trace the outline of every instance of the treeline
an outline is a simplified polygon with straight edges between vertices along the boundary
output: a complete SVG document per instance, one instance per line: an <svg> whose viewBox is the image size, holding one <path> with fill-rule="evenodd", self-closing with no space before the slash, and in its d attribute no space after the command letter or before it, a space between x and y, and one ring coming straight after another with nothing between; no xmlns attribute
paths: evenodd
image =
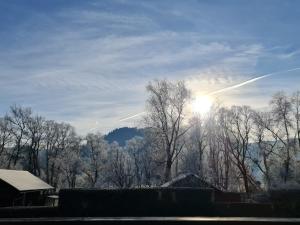
<svg viewBox="0 0 300 225"><path fill-rule="evenodd" d="M4 117L0 118L0 167L6 169L18 169L27 170L40 177L48 183L57 188L66 187L90 187L121 188L137 186L141 187L145 185L150 186L158 184L154 175L156 166L152 158L152 152L150 155L151 144L147 143L146 139L139 137L134 138L128 141L125 147L122 147L116 142L109 144L105 139L103 135L99 133L89 133L84 137L77 135L74 128L70 124L57 122L52 120L48 120L43 117L33 113L31 109L13 105Z"/></svg>
<svg viewBox="0 0 300 225"><path fill-rule="evenodd" d="M25 169L40 177L50 184L57 188L66 187L86 187L123 188L153 186L159 185L182 173L191 172L197 174L205 180L224 190L252 192L261 189L279 188L283 186L290 187L299 183L300 166L298 162L300 143L300 91L289 96L282 92L276 93L271 99L268 110L258 111L246 106L233 106L229 108L218 105L214 105L209 113L202 115L189 112L190 93L183 82L170 82L161 80L151 82L147 87L148 97L146 108L147 113L141 122L144 127L144 137L136 137L128 141L124 147L119 146L116 142L109 144L101 133L90 133L83 137L76 134L75 129L69 124L48 120L32 112L30 108L24 108L20 106L12 106L7 113L0 120L0 162L1 168L15 169Z"/></svg>
<svg viewBox="0 0 300 225"><path fill-rule="evenodd" d="M189 104L190 93L183 82L173 83L164 80L151 82L147 87L149 94L147 105L148 114L145 119L154 134L154 139L158 149L164 153L164 178L166 182L171 176L183 172L193 172L223 190L235 190L249 192L265 189L287 187L294 187L300 183L299 171L300 121L300 91L289 96L282 92L278 92L272 96L268 109L263 111L255 110L248 106L233 106L229 108L215 105L207 115L198 115L188 116L186 108Z"/></svg>

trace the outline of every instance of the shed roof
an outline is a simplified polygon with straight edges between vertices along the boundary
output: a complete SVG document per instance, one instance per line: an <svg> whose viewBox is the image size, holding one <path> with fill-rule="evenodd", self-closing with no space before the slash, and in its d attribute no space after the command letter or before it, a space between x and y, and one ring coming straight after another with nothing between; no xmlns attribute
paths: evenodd
<svg viewBox="0 0 300 225"><path fill-rule="evenodd" d="M7 183L19 191L23 191L42 190L46 190L53 189L53 187L43 181L39 178L35 176L27 171L16 170L12 170L0 169L0 179Z"/></svg>
<svg viewBox="0 0 300 225"><path fill-rule="evenodd" d="M202 179L197 175L192 173L185 173L187 174L182 174L174 178L170 181L163 184L161 187L183 187L202 188L211 188L215 190L221 191L221 190L208 182Z"/></svg>

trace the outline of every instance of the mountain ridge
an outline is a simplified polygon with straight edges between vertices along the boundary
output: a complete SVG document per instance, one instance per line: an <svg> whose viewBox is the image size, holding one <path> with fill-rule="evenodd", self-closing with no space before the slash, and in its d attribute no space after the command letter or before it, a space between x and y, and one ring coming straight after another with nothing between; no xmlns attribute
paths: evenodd
<svg viewBox="0 0 300 225"><path fill-rule="evenodd" d="M115 141L121 146L125 146L127 141L137 136L142 137L144 137L144 133L143 129L139 129L135 127L120 127L122 128L117 128L111 131L106 135L104 137L107 142L108 140L108 143L112 143Z"/></svg>

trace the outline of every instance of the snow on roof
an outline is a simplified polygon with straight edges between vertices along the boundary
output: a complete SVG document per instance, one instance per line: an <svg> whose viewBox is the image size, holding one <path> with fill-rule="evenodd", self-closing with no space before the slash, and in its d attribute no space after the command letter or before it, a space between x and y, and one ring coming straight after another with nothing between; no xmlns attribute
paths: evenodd
<svg viewBox="0 0 300 225"><path fill-rule="evenodd" d="M162 187L169 187L171 186L176 182L186 178L189 176L193 175L189 173L187 174L183 174L179 175L176 177L165 183L160 186Z"/></svg>
<svg viewBox="0 0 300 225"><path fill-rule="evenodd" d="M0 169L0 179L12 186L19 191L43 190L53 189L54 188L43 181L39 178L33 175L27 171L16 170L12 170Z"/></svg>
<svg viewBox="0 0 300 225"><path fill-rule="evenodd" d="M59 199L59 196L57 195L50 195L46 197L49 197L47 198L54 199Z"/></svg>
<svg viewBox="0 0 300 225"><path fill-rule="evenodd" d="M185 173L187 174L182 174L174 178L168 182L167 182L160 186L163 187L192 187L197 188L195 187L202 188L211 188L216 190L220 190L211 184L202 179L197 175L192 173Z"/></svg>

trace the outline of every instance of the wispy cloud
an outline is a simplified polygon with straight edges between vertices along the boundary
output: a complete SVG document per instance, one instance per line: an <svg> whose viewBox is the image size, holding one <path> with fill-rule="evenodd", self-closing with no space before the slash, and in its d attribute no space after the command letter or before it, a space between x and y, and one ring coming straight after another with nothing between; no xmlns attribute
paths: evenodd
<svg viewBox="0 0 300 225"><path fill-rule="evenodd" d="M278 54L278 57L281 59L290 59L300 54L300 50L293 50L295 51L290 51L292 52Z"/></svg>
<svg viewBox="0 0 300 225"><path fill-rule="evenodd" d="M149 80L157 78L184 79L195 94L205 93L235 85L253 78L250 74L263 74L269 71L279 71L298 66L299 57L297 40L276 31L271 24L262 26L258 19L266 19L262 12L265 8L261 6L253 17L253 6L247 2L247 6L232 4L220 5L195 1L189 5L179 1L148 2L144 1L91 1L82 3L52 4L50 0L40 9L36 3L31 5L4 3L7 10L0 12L0 34L2 38L0 45L0 93L1 99L0 110L2 114L7 110L10 104L16 103L31 106L39 113L51 119L64 120L73 124L83 134L91 130L107 131L118 126L131 125L138 118L131 116L143 111L146 97L145 86ZM233 104L240 101L239 95L247 99L245 90L233 89L224 100ZM277 45L284 45L280 38L287 39L292 47L275 49ZM279 22L276 16L282 7L271 9L274 23ZM251 90L256 91L261 82L257 82L247 89L247 95ZM261 29L268 26L273 38L265 35ZM278 87L285 81L267 79ZM281 25L280 30L289 31L290 25ZM249 20L241 15L235 15L241 13L254 19ZM9 21L10 15L16 15ZM240 21L236 18L241 18L247 21Z"/></svg>
<svg viewBox="0 0 300 225"><path fill-rule="evenodd" d="M296 68L295 68L283 71L279 71L255 77L240 83L215 91L208 93L208 95L214 95L229 91L239 88L246 85L260 80L271 76L282 74L294 71L300 70L300 67Z"/></svg>

